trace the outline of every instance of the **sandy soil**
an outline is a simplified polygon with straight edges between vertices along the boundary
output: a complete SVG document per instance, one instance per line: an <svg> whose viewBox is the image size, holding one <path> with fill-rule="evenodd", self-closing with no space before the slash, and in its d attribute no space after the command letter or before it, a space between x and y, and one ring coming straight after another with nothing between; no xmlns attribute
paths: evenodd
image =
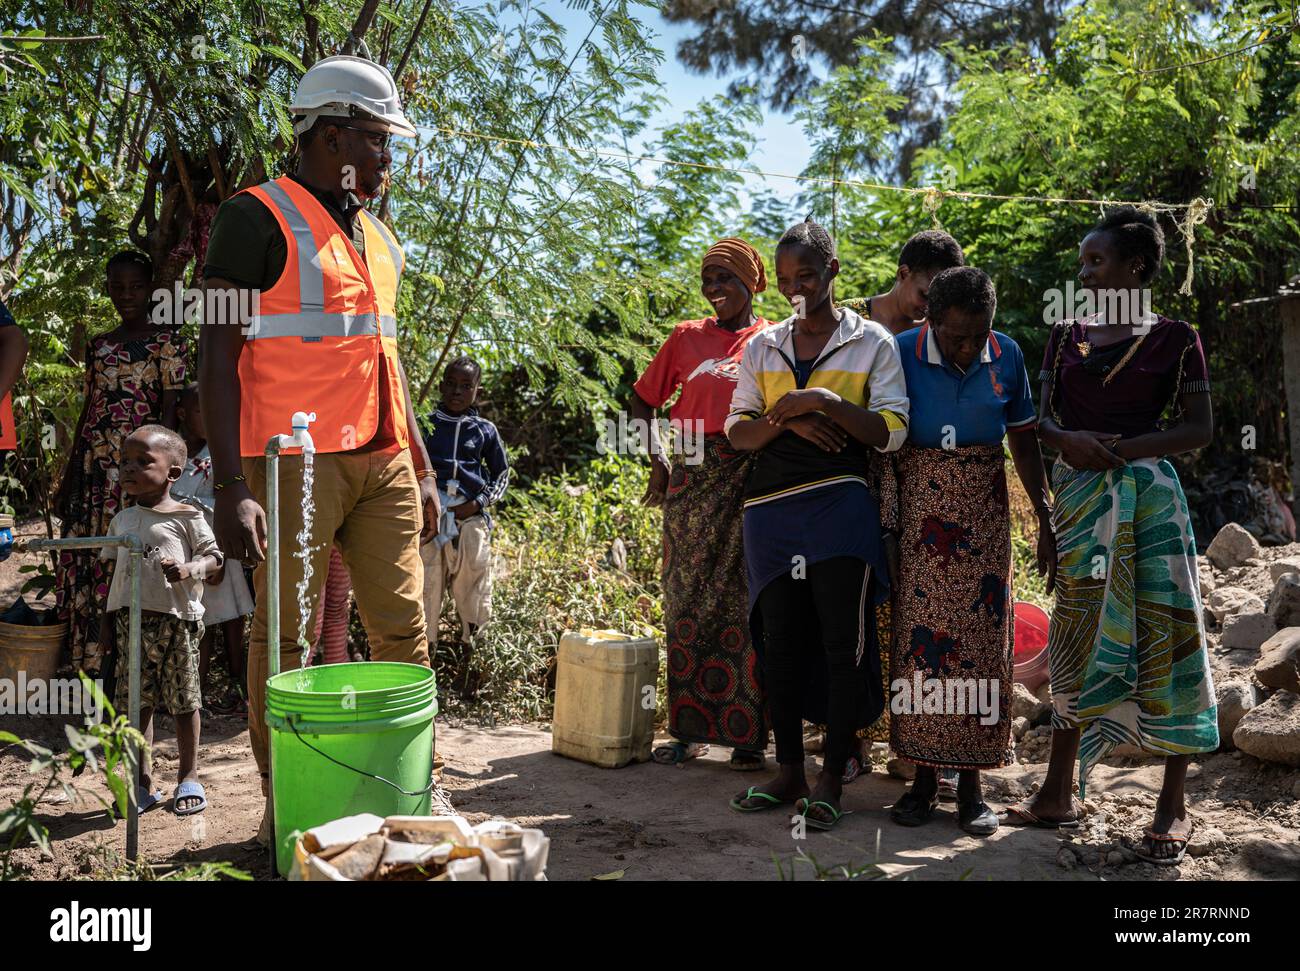
<svg viewBox="0 0 1300 971"><path fill-rule="evenodd" d="M1150 819L1160 781L1160 764L1116 758L1096 768L1089 784L1090 817L1077 833L1006 828L987 840L967 836L956 827L954 809L945 806L925 827L907 830L890 823L887 810L906 785L877 771L847 787L843 805L853 811L832 834L810 831L804 840L793 840L789 815L775 811L739 815L726 806L731 796L767 776L729 771L723 749L678 768L645 763L608 771L552 755L546 726L524 725L487 729L438 722L437 747L444 760L443 792L473 822L499 816L544 829L551 838L550 879L583 879L623 871L625 879L778 879L778 866L804 880L814 874L810 863L791 864L800 848L823 868L877 864L888 877L915 879L1300 879L1300 772L1259 762L1236 751L1197 760L1189 773L1188 796L1198 831L1186 861L1175 869L1140 863L1130 850ZM262 879L270 875L265 852L252 844L263 802L243 719L211 717L204 720L200 773L211 803L206 813L181 819L160 805L141 818L140 845L145 859L156 866L223 860ZM26 876L66 880L103 874L125 848L125 823L111 823L91 795L98 783L79 782L89 797L70 804L59 791L41 806L41 818L51 831L54 857L46 860L34 847L19 848L13 858ZM996 809L1029 794L1046 769L1042 763L1014 765L987 775L986 798ZM62 718L0 716L0 729L65 749ZM10 805L29 781L27 759L13 749L0 749L0 808ZM161 718L155 745L156 778L168 798L175 783L176 747L169 720ZM38 557L18 553L0 565L0 604L9 605L23 579L15 568ZM29 520L19 532L44 532Z"/></svg>
<svg viewBox="0 0 1300 971"><path fill-rule="evenodd" d="M1300 801L1293 796L1300 774L1232 754L1218 754L1194 766L1187 788L1199 829L1193 856L1176 868L1158 868L1136 861L1123 842L1139 838L1159 787L1159 765L1117 761L1097 767L1088 792L1094 811L1078 835L1006 827L985 841L959 831L952 808L943 808L926 827L905 830L889 822L887 808L905 788L880 770L846 788L845 806L853 811L834 832L793 840L788 815L776 811L742 815L726 808L729 797L764 776L729 771L721 749L681 768L642 764L609 771L554 756L545 727L525 725L490 729L438 725L438 749L447 763L441 781L453 805L474 822L498 816L543 828L551 838L550 879L585 879L622 871L624 879L779 879L778 862L789 872L799 848L823 866L877 864L887 876L913 879L1292 879L1300 877ZM262 879L269 875L264 853L251 844L262 811L257 776L248 752L246 731L237 718L213 718L205 721L201 775L211 806L200 816L179 819L162 806L142 817L140 845L145 858L155 865L224 860ZM15 851L24 876L46 879L90 878L124 849L125 823L111 824L92 798L69 804L60 793L42 807L41 817L52 833L54 859L44 859L34 846ZM1045 767L1020 765L989 773L988 798L997 807L1024 795ZM0 729L57 743L64 737L60 718L0 717ZM0 806L7 805L30 779L25 761L10 750L0 753ZM175 740L165 720L156 742L157 776L166 795L174 788ZM797 879L811 878L812 865L794 864Z"/></svg>

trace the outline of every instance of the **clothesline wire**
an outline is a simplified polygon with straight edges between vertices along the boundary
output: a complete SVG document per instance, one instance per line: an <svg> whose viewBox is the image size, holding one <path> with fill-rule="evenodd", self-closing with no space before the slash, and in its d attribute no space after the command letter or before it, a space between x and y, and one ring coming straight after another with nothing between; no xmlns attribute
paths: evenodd
<svg viewBox="0 0 1300 971"><path fill-rule="evenodd" d="M852 179L840 179L821 176L773 172L755 168L743 168L712 163L691 161L604 149L573 146L491 134L442 126L428 126L430 130L454 137L469 138L534 149L584 155L593 155L620 160L651 163L765 178L895 192L929 197L1018 202L1033 202L1057 205L1087 205L1105 207L1131 205L1157 212L1175 212L1188 210L1198 203L1173 203L1028 195L1001 194L942 188L936 186L918 187L903 186Z"/></svg>
<svg viewBox="0 0 1300 971"><path fill-rule="evenodd" d="M1170 215L1185 243L1188 262L1186 275L1179 294L1190 294L1193 276L1195 228L1207 221L1213 200L1198 197L1186 203L1077 198L1034 195L1015 195L940 188L936 186L912 187L858 180L769 172L758 169L745 169L713 163L688 161L606 149L581 147L496 135L445 126L430 126L430 130L453 137L470 138L531 149L578 154L728 173L741 176L755 175L765 179L777 178L800 182L849 187L922 196L922 207L939 227L938 210L946 198L1007 202L1097 206L1104 212L1107 207L1131 206L1153 215L1164 213ZM1174 218L1173 213L1182 213L1182 219ZM411 160L424 154L422 148Z"/></svg>

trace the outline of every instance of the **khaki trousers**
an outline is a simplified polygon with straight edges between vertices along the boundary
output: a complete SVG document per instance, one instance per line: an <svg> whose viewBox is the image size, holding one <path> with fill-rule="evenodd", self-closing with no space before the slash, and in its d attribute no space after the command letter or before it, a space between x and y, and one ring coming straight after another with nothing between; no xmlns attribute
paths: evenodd
<svg viewBox="0 0 1300 971"><path fill-rule="evenodd" d="M482 516L476 515L459 522L459 536L439 548L434 541L421 546L420 551L424 566L424 607L428 623L428 642L436 646L438 624L445 594L449 587L462 627L462 642L471 643L473 633L487 624L491 613L491 556L490 533Z"/></svg>
<svg viewBox="0 0 1300 971"><path fill-rule="evenodd" d="M332 545L337 544L352 580L358 612L367 632L372 660L429 664L425 617L421 596L423 570L419 550L421 515L418 488L409 451L397 450L316 454L314 484L315 511L310 546L311 578L307 589L306 640L312 642L318 600L327 576ZM279 459L280 615L280 671L301 667L300 628L303 624L296 589L305 569L296 536L302 527L303 460L299 454ZM257 597L248 657L249 721L250 742L260 772L268 772L269 729L265 722L265 685L268 669L266 567L264 562L253 573ZM251 492L265 508L266 459L245 457L241 466Z"/></svg>

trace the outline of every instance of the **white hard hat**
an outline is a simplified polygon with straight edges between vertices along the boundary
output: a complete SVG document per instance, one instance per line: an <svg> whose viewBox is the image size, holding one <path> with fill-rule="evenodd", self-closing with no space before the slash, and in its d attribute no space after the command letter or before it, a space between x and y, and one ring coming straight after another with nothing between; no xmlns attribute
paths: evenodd
<svg viewBox="0 0 1300 971"><path fill-rule="evenodd" d="M294 124L294 133L299 134L311 128L318 117L325 116L357 117L384 123L391 133L415 137L416 131L403 115L397 88L390 72L383 66L367 59L348 55L334 55L315 62L303 76L288 110L293 115L304 116Z"/></svg>

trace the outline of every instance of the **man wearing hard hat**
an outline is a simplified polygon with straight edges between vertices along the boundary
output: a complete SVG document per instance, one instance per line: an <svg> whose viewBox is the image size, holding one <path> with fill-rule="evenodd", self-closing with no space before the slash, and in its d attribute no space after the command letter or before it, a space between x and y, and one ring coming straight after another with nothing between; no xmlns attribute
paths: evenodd
<svg viewBox="0 0 1300 971"><path fill-rule="evenodd" d="M314 413L314 518L305 558L301 553L304 463L300 449L285 449L279 465L281 671L301 664L300 636L309 641L318 598L335 542L348 568L374 660L430 663L422 603L421 540L433 538L439 513L434 475L415 418L397 351L396 298L405 255L389 229L362 206L382 188L391 160L387 145L392 135L415 135L403 114L392 75L383 67L360 57L332 56L315 63L302 79L290 109L301 155L295 173L244 190L223 203L213 224L204 269L206 319L201 333L199 380L215 489L214 532L227 557L258 566L254 576L257 599L248 657L249 727L253 752L265 784L268 765L264 696L267 672L265 448L272 435L289 434L294 412ZM247 307L252 296L258 297L252 320L225 319L213 309ZM305 567L305 597L298 596Z"/></svg>

